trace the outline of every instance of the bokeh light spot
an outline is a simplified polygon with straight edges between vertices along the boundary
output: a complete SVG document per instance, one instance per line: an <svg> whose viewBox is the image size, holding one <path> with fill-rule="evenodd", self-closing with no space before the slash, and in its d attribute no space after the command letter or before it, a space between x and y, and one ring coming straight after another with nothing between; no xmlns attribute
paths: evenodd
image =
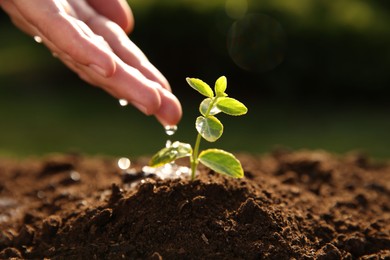
<svg viewBox="0 0 390 260"><path fill-rule="evenodd" d="M229 55L236 65L245 70L259 72L264 72L272 70L282 62L284 58L287 42L285 33L280 23L270 16L262 14L249 14L232 24L228 34L227 44Z"/></svg>

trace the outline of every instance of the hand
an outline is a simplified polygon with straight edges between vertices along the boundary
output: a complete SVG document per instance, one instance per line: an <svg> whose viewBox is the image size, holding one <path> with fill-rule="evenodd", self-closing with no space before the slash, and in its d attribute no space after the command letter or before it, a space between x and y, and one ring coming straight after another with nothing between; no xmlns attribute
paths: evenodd
<svg viewBox="0 0 390 260"><path fill-rule="evenodd" d="M180 102L171 92L169 84L165 78L148 60L139 48L131 41L127 35L133 28L134 22L131 10L125 0L0 0L0 5L8 14L15 25L25 32L32 36L39 36L50 51L83 79L93 85L100 87L118 99L125 99L144 113L148 115L155 115L162 125L176 125L179 121L182 114Z"/></svg>

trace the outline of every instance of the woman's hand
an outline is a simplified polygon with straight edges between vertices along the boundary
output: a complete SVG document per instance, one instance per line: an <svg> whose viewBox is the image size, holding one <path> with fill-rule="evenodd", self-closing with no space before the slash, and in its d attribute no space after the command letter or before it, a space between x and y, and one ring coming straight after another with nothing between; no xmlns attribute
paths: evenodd
<svg viewBox="0 0 390 260"><path fill-rule="evenodd" d="M162 125L176 125L181 118L182 113L180 102L171 92L169 84L165 78L148 60L139 48L131 41L127 35L132 29L134 25L133 15L130 8L125 0L0 0L0 5L8 14L16 26L32 36L38 36L54 55L60 59L83 79L92 85L99 86L118 99L125 99L144 113L148 115L155 115Z"/></svg>

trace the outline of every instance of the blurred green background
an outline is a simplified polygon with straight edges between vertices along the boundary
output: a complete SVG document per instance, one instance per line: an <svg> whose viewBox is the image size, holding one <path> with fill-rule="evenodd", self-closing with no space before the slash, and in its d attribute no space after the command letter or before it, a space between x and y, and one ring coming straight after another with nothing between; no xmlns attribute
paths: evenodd
<svg viewBox="0 0 390 260"><path fill-rule="evenodd" d="M169 80L174 92L182 102L184 115L177 132L171 139L193 143L195 137L194 120L202 97L187 86L185 76L198 77L211 84L222 74L228 77L228 93L245 103L250 110L246 116L236 118L220 117L225 126L225 134L214 144L208 145L236 152L265 153L279 146L295 149L323 149L337 153L360 151L376 158L390 158L390 132L390 2L362 0L294 0L212 0L131 0L130 4L136 20L136 27L130 37ZM55 152L77 152L93 155L97 154L133 157L152 154L163 146L167 138L163 129L153 117L146 117L132 107L120 107L116 100L98 88L90 87L52 56L48 50L14 27L4 13L0 13L0 155L21 157L42 155Z"/></svg>

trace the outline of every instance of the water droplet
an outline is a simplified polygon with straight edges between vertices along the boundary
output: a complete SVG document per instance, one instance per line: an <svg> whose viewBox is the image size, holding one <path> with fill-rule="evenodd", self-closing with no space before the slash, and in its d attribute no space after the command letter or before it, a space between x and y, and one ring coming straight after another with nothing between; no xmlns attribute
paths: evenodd
<svg viewBox="0 0 390 260"><path fill-rule="evenodd" d="M76 181L80 181L81 176L79 175L81 174L76 171L71 171L70 173L70 177L72 180L78 182Z"/></svg>
<svg viewBox="0 0 390 260"><path fill-rule="evenodd" d="M35 36L33 37L36 42L38 43L42 43L42 38L39 36Z"/></svg>
<svg viewBox="0 0 390 260"><path fill-rule="evenodd" d="M162 179L166 179L185 178L190 176L190 170L189 168L184 166L180 166L175 163L175 161L171 162L159 167L155 167L143 166L142 171L146 174L153 174L157 176L158 178ZM167 125L169 126L165 126L165 131L168 136L172 136L177 131L178 127L175 125ZM167 139L165 147L168 148L172 146L174 148L178 148L180 143L176 142L172 143L172 141L168 140ZM176 155L179 151L175 150L171 150L172 154Z"/></svg>
<svg viewBox="0 0 390 260"><path fill-rule="evenodd" d="M177 142L174 142L171 146L176 149L177 148L179 148L180 142L176 141Z"/></svg>
<svg viewBox="0 0 390 260"><path fill-rule="evenodd" d="M144 173L148 173L153 174L156 172L158 168L148 166L144 166L143 168L142 166L142 170Z"/></svg>
<svg viewBox="0 0 390 260"><path fill-rule="evenodd" d="M119 104L122 106L127 106L128 105L128 101L125 99L119 99Z"/></svg>
<svg viewBox="0 0 390 260"><path fill-rule="evenodd" d="M126 158L127 157L123 157L119 159L118 162L118 167L123 170L127 170L130 167L131 163L130 159Z"/></svg>
<svg viewBox="0 0 390 260"><path fill-rule="evenodd" d="M156 175L158 178L163 179L169 179L184 178L182 179L189 177L191 171L188 167L184 166L180 166L174 163L168 163L164 165L159 167L154 168L154 167L145 166L142 168L142 172Z"/></svg>
<svg viewBox="0 0 390 260"><path fill-rule="evenodd" d="M165 131L167 135L172 136L177 130L177 126L175 125L169 125L165 126Z"/></svg>

